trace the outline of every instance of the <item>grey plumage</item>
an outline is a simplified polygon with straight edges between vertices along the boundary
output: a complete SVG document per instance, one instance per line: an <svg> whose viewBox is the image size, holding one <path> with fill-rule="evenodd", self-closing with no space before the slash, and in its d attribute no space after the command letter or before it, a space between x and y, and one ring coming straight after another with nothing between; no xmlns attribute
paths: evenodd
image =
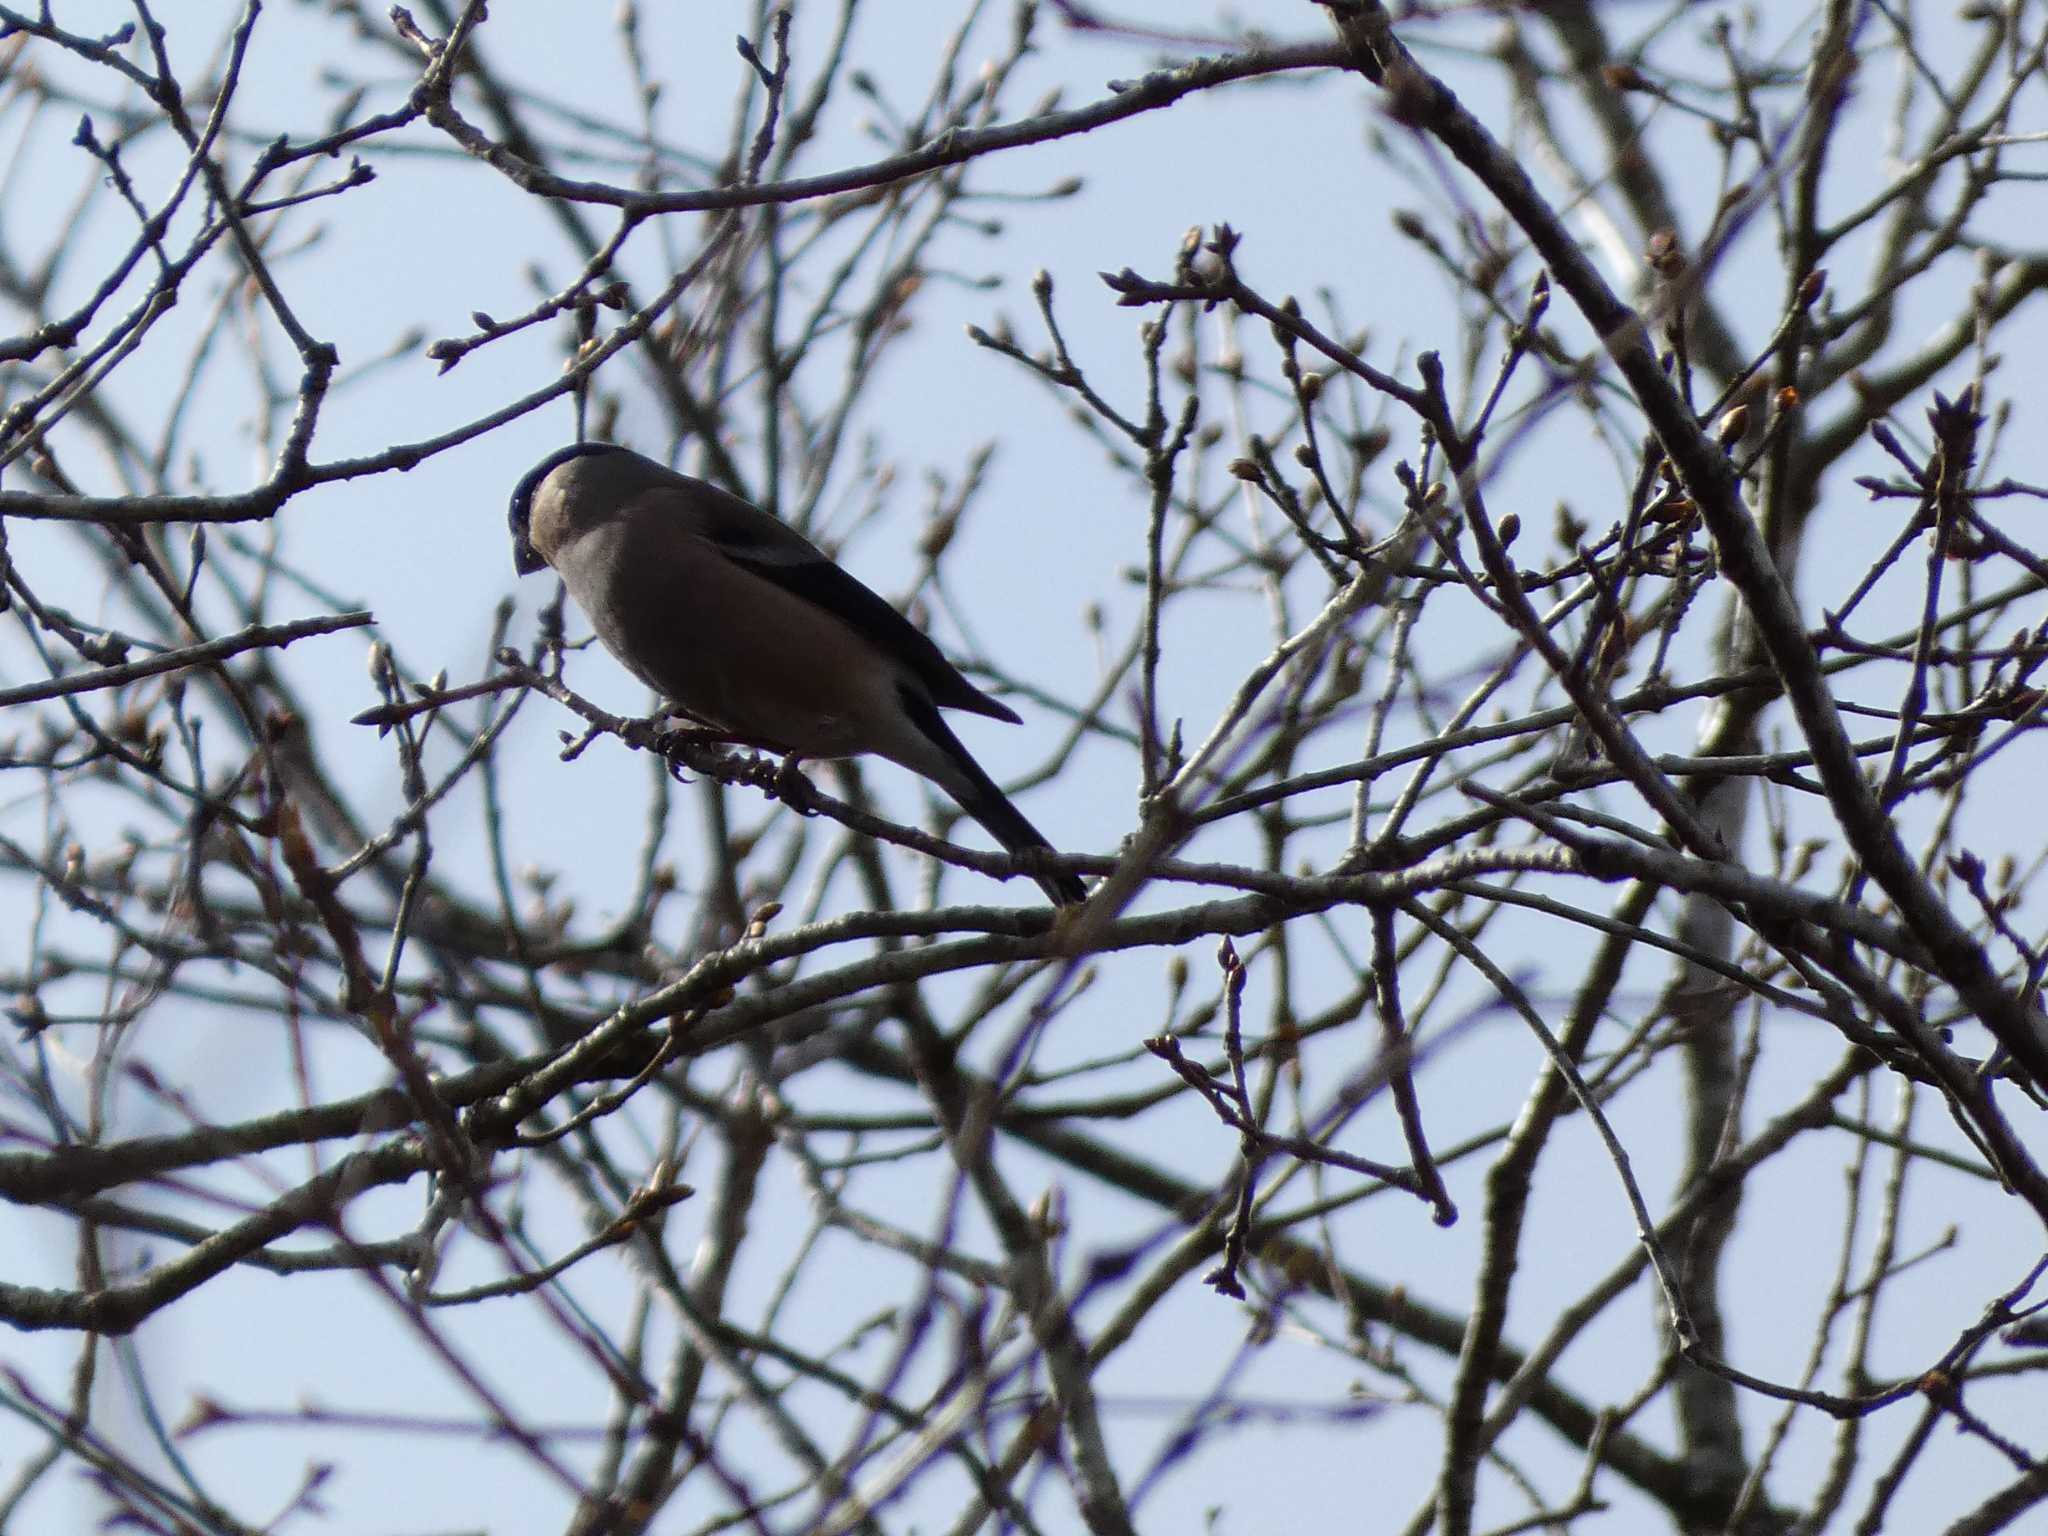
<svg viewBox="0 0 2048 1536"><path fill-rule="evenodd" d="M787 525L736 496L614 445L585 443L558 450L527 473L514 491L509 518L518 572L554 568L610 653L682 712L749 745L814 759L879 754L938 784L1013 854L1052 847L982 770L944 722L940 709L961 709L1017 724L1018 715L971 684L924 633ZM1065 904L1086 899L1079 877L1055 873L1035 878L1053 901Z"/></svg>

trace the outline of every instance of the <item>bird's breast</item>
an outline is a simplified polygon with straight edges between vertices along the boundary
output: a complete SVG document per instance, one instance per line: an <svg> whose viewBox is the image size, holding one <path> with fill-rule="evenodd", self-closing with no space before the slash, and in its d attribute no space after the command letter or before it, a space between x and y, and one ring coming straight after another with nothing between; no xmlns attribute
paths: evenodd
<svg viewBox="0 0 2048 1536"><path fill-rule="evenodd" d="M680 709L753 745L818 758L842 757L877 750L894 710L895 671L837 617L727 558L702 537L627 529L588 532L557 552L555 566L603 645L627 668Z"/></svg>

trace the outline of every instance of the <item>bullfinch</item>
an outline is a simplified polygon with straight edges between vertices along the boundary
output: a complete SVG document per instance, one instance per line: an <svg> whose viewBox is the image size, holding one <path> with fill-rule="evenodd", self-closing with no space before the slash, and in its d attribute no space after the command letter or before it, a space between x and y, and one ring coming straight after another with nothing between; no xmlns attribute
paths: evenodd
<svg viewBox="0 0 2048 1536"><path fill-rule="evenodd" d="M1016 712L977 688L902 614L779 519L730 493L616 445L588 442L559 449L528 471L514 490L509 515L516 569L522 575L553 567L611 655L681 713L745 744L800 758L832 759L872 753L904 766L939 786L1012 854L1054 850L975 761L942 718L941 709L959 709L1018 724ZM1053 903L1079 904L1087 891L1073 873L1034 875Z"/></svg>

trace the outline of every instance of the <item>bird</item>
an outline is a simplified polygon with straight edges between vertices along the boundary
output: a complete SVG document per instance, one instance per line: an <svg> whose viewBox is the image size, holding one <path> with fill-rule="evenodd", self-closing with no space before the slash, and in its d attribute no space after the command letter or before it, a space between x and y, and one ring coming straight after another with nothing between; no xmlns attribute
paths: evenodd
<svg viewBox="0 0 2048 1536"><path fill-rule="evenodd" d="M1056 852L962 745L939 711L954 708L1010 723L1022 723L1016 712L970 683L925 633L786 523L740 497L616 444L582 442L558 449L518 481L508 510L515 569L522 576L552 567L611 655L679 712L733 740L796 760L879 755L938 785L1011 854ZM1047 871L1031 876L1057 906L1079 904L1088 894L1077 874Z"/></svg>

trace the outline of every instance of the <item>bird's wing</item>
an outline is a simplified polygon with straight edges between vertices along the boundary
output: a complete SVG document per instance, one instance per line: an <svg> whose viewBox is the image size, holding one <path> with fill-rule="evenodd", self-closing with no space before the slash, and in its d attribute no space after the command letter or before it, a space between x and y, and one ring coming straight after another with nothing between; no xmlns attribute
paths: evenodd
<svg viewBox="0 0 2048 1536"><path fill-rule="evenodd" d="M929 638L884 599L841 568L808 540L771 515L713 486L699 482L689 511L705 536L728 558L767 581L837 617L877 649L901 663L923 683L936 705L966 710L1011 723L1022 723L1016 713L971 684Z"/></svg>

